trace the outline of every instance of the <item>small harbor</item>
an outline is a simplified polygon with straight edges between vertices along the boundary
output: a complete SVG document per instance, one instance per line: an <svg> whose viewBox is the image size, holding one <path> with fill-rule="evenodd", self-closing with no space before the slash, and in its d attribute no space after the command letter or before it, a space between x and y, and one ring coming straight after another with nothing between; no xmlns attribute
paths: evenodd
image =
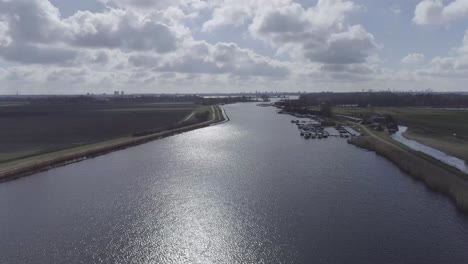
<svg viewBox="0 0 468 264"><path fill-rule="evenodd" d="M296 125L300 133L298 134L306 139L326 139L330 137L346 138L350 138L352 136L356 136L360 134L348 126L338 125L333 125L327 124L327 126L321 124L323 123L317 120L321 119L317 117L316 119L308 120L291 120L291 123Z"/></svg>

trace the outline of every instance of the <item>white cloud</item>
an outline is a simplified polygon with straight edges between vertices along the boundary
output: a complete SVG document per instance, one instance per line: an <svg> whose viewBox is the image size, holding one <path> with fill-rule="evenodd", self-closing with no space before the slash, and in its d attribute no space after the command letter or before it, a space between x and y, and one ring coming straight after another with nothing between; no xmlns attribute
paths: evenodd
<svg viewBox="0 0 468 264"><path fill-rule="evenodd" d="M306 56L312 61L317 61L325 63L337 63L346 64L363 63L377 50L378 46L373 35L369 33L360 25L355 25L342 32L331 34L324 48L308 49L305 47Z"/></svg>
<svg viewBox="0 0 468 264"><path fill-rule="evenodd" d="M235 1L229 0L216 0L210 2L210 6L213 10L211 19L203 23L203 31L209 32L225 26L232 26L237 27L249 24L256 15L263 10L274 9L280 9L288 6L293 2L290 0L239 0Z"/></svg>
<svg viewBox="0 0 468 264"><path fill-rule="evenodd" d="M177 48L177 33L172 30L169 26L156 20L128 11L118 10L111 10L105 13L101 13L97 14L89 12L79 12L67 19L65 21L71 33L68 39L64 40L73 45L87 47L95 47L118 48L125 50L153 50L157 52L162 53L173 51Z"/></svg>
<svg viewBox="0 0 468 264"><path fill-rule="evenodd" d="M158 53L176 52L180 47L190 50L185 43L191 39L190 30L168 16L183 16L183 12L176 7L142 13L134 10L108 7L105 11L98 13L80 11L65 19L61 18L59 10L48 1L38 0L25 0L11 1L1 0L2 16L1 31L9 33L1 39L3 44L0 54L4 59L24 63L69 63L78 57L83 58L90 57L82 54L97 49L117 49L123 52L152 51ZM263 0L249 1L231 1L211 2L214 17L203 25L208 28L216 28L230 22L234 26L243 24L250 19L250 31L252 35L269 43L280 51L287 51L293 54L298 51L305 59L313 62L339 64L363 63L375 50L377 46L372 35L359 25L345 26L346 15L358 9L351 1L337 0L330 1L320 0L316 6L306 9L290 0L281 0L267 1ZM266 67L272 60L255 55L253 51L242 50L237 46L231 50L238 55L236 63L243 63L247 70L242 74L267 75ZM135 1L113 0L105 3L109 5L145 7L164 7L170 3L166 1ZM196 9L207 7L196 0L179 1L182 7L192 6ZM223 71L229 69L239 74L242 70L235 67L224 67ZM221 43L213 46L215 51L225 46ZM250 64L261 66L260 68L248 68ZM178 56L169 56L166 58L175 58Z"/></svg>
<svg viewBox="0 0 468 264"><path fill-rule="evenodd" d="M132 7L148 9L149 8L157 8L159 9L166 8L171 5L176 4L176 5L180 3L182 1L178 0L126 0L98 0L101 2L105 4L106 5L115 6L125 8Z"/></svg>
<svg viewBox="0 0 468 264"><path fill-rule="evenodd" d="M177 19L192 19L198 17L200 11L204 10L208 8L208 1L202 0L98 0L109 8L113 8L129 10L134 10L144 14L149 13L156 11L169 11L169 13L177 12Z"/></svg>
<svg viewBox="0 0 468 264"><path fill-rule="evenodd" d="M433 25L449 23L456 20L468 17L468 0L456 0L451 2L446 5L440 0L423 0L416 6L415 13L413 20L416 24L425 25Z"/></svg>
<svg viewBox="0 0 468 264"><path fill-rule="evenodd" d="M0 93L18 88L34 92L93 92L125 89L129 92L167 92L175 89L180 92L247 90L251 89L284 90L332 89L373 88L379 81L400 82L401 85L407 85L423 80L435 80L441 76L454 76L461 79L468 65L468 34L465 35L464 45L452 51L455 55L434 58L429 66L424 65L425 59L417 54L411 54L402 60L406 63L418 63L414 67L426 67L415 71L384 68L385 59L380 59L379 52L383 46L365 26L354 22L353 15L366 15L364 7L351 0L318 0L302 5L296 0L101 0L106 6L100 11L80 11L63 18L59 10L47 0L0 0ZM463 13L463 1L456 1L450 4L437 6L438 1L426 1L426 7L419 7L418 21L443 23L452 21ZM434 11L426 12L432 3Z"/></svg>
<svg viewBox="0 0 468 264"><path fill-rule="evenodd" d="M425 61L425 57L423 54L419 53L411 53L402 59L402 63L407 64L419 64Z"/></svg>
<svg viewBox="0 0 468 264"><path fill-rule="evenodd" d="M195 41L190 30L183 22L188 13L177 6L170 6L165 9L153 9L140 12L140 6L133 8L114 7L109 6L102 12L79 11L68 18L62 18L59 11L49 1L39 0L22 0L14 1L0 0L0 64L10 62L15 63L2 70L0 84L7 82L15 87L25 87L32 86L44 89L65 86L75 89L103 84L107 87L123 87L137 83L143 87L150 87L156 83L170 83L171 87L185 78L197 79L208 85L209 80L216 82L235 78L270 81L285 79L290 75L290 64L256 54L253 50L240 48L237 44L220 42L213 44L203 41ZM182 8L193 7L195 11L204 7L196 1L184 1ZM175 74L176 79L163 79L168 74ZM150 4L123 1L122 4Z"/></svg>
<svg viewBox="0 0 468 264"><path fill-rule="evenodd" d="M147 54L137 54L129 56L129 62L134 66L148 68L156 71L185 73L192 74L228 74L240 76L261 76L279 78L283 78L289 75L289 70L286 64L255 54L252 50L242 49L233 43L218 43L214 45L209 44L203 41L185 43L187 44L180 52L169 57L164 57Z"/></svg>
<svg viewBox="0 0 468 264"><path fill-rule="evenodd" d="M308 61L317 63L344 64L363 63L379 49L379 45L375 41L374 36L366 31L362 25L347 25L347 16L351 13L359 10L359 6L357 6L350 1L343 1L339 0L329 1L319 0L317 5L307 9L296 3L292 3L286 7L275 9L270 9L257 15L250 26L250 31L253 36L264 41L277 49L281 53L287 53L296 59L304 59Z"/></svg>
<svg viewBox="0 0 468 264"><path fill-rule="evenodd" d="M235 26L237 27L246 24L251 17L251 13L252 11L249 7L240 5L235 6L231 7L226 6L215 9L212 19L208 21L203 24L203 31L208 32L213 31L213 30L223 26Z"/></svg>
<svg viewBox="0 0 468 264"><path fill-rule="evenodd" d="M14 41L23 42L28 42L47 43L54 42L62 38L64 33L66 33L66 26L61 20L59 10L52 5L49 1L33 0L17 0L13 1L7 0L0 0L0 19L4 24L8 25L8 31L9 35Z"/></svg>
<svg viewBox="0 0 468 264"><path fill-rule="evenodd" d="M0 21L0 47L5 46L9 46L12 41L12 40L8 33L9 27L7 23L5 22Z"/></svg>
<svg viewBox="0 0 468 264"><path fill-rule="evenodd" d="M458 52L465 54L468 54L468 30L466 30L465 33L462 44L462 45L459 49L458 47Z"/></svg>
<svg viewBox="0 0 468 264"><path fill-rule="evenodd" d="M438 76L456 78L461 78L468 79L468 30L466 30L462 45L455 50L457 52L452 56L443 57L439 56L434 58L431 62L430 67L418 71L418 74L426 76L430 76L434 77Z"/></svg>
<svg viewBox="0 0 468 264"><path fill-rule="evenodd" d="M61 19L60 12L47 1L37 0L28 1L24 0L11 1L1 0L0 5L0 13L4 19L2 26L8 25L9 37L16 43L40 43L44 44L61 43L79 46L117 48L135 50L145 49L143 50L153 49L159 52L166 52L176 49L177 33L164 23L156 18L142 15L131 11L112 9L102 13L80 12L66 19Z"/></svg>

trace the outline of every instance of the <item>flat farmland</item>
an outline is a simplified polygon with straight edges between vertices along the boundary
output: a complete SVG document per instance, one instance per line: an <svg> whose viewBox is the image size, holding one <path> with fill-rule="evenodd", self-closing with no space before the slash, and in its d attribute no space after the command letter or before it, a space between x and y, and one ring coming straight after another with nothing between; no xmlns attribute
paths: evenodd
<svg viewBox="0 0 468 264"><path fill-rule="evenodd" d="M10 161L20 158L107 140L150 130L155 132L164 130L176 124L189 115L198 106L191 103L144 103L110 102L98 103L30 103L12 104L4 103L0 105L0 162Z"/></svg>
<svg viewBox="0 0 468 264"><path fill-rule="evenodd" d="M385 107L368 108L348 107L335 107L333 110L334 113L360 117L368 117L373 113L388 114L392 115L397 121L401 125L407 126L409 128L405 135L408 138L442 151L462 159L468 162L468 110L460 109L427 108Z"/></svg>

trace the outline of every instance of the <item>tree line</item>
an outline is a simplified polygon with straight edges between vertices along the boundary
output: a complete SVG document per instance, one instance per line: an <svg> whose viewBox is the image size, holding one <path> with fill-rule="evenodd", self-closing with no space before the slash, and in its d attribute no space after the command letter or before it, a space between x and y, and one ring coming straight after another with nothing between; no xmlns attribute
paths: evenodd
<svg viewBox="0 0 468 264"><path fill-rule="evenodd" d="M316 106L325 104L329 104L334 106L345 105L350 105L362 107L372 106L379 107L428 107L461 108L468 108L468 95L449 93L423 93L419 94L407 93L379 92L351 92L349 93L314 93L301 95L297 103L303 106Z"/></svg>

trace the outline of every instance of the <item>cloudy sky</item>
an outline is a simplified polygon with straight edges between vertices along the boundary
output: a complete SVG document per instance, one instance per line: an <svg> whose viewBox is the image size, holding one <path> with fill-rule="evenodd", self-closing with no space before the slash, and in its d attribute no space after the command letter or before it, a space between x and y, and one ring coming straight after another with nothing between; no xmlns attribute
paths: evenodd
<svg viewBox="0 0 468 264"><path fill-rule="evenodd" d="M0 0L0 94L83 93L100 93L123 89L128 93L150 92L155 93L229 92L244 91L359 91L363 89L386 90L413 90L432 89L436 91L468 91L468 0L237 0Z"/></svg>

